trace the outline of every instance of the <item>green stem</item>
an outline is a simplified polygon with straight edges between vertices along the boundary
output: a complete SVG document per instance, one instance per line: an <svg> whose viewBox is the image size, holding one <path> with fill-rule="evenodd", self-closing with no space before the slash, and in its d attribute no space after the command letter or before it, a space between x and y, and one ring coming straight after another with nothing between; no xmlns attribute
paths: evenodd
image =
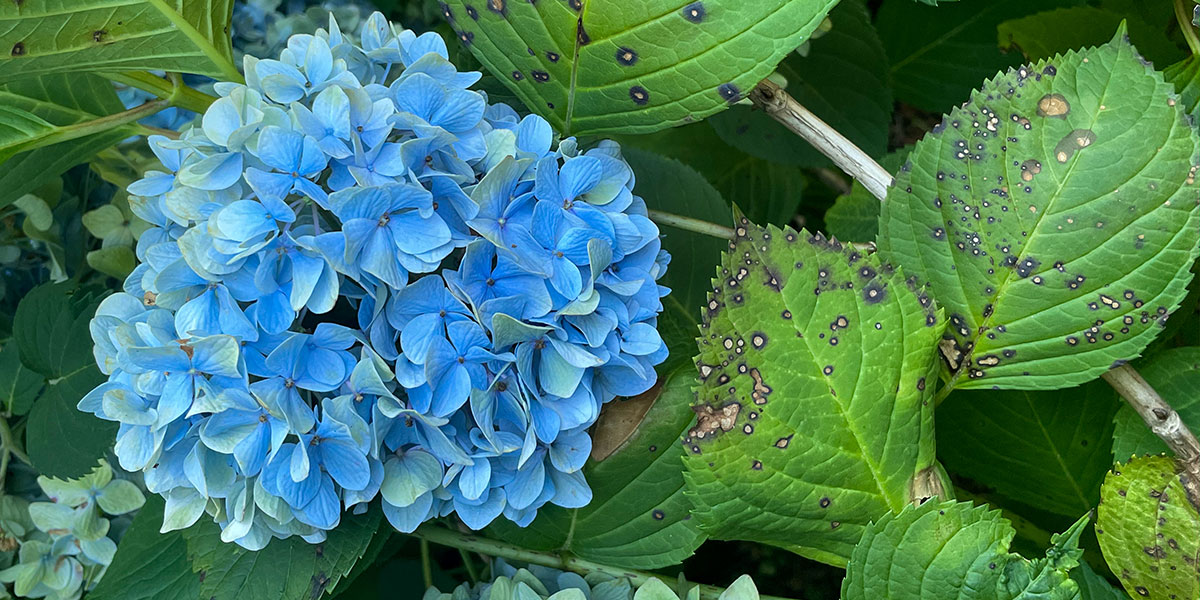
<svg viewBox="0 0 1200 600"><path fill-rule="evenodd" d="M628 579L635 588L652 578L656 578L673 587L677 582L675 578L647 572L610 566L570 556L565 553L559 554L529 550L502 542L466 533L455 531L438 526L425 525L412 534L422 540L470 552L476 552L513 561L570 571L581 574L596 572L616 577ZM707 585L699 585L701 600L716 600L725 589ZM760 600L788 600L780 597L764 595L759 595Z"/></svg>
<svg viewBox="0 0 1200 600"><path fill-rule="evenodd" d="M121 72L117 73L102 73L101 75L112 81L149 92L162 99L169 100L173 106L203 114L217 98L189 87L171 79L160 77L147 72Z"/></svg>
<svg viewBox="0 0 1200 600"><path fill-rule="evenodd" d="M1184 0L1174 0L1174 7L1175 14L1183 35L1193 55L1200 55L1200 38L1198 38L1195 27L1192 24L1193 15L1187 10ZM1190 1L1188 4L1194 6Z"/></svg>
<svg viewBox="0 0 1200 600"><path fill-rule="evenodd" d="M58 131L39 139L35 143L21 149L26 150L72 140L107 131L130 124L168 108L171 104L166 100L155 100L125 111L100 118L58 128Z"/></svg>
<svg viewBox="0 0 1200 600"><path fill-rule="evenodd" d="M425 539L420 539L420 550L422 566L422 571L425 587L427 589L433 586L432 568L429 544L429 541Z"/></svg>
<svg viewBox="0 0 1200 600"><path fill-rule="evenodd" d="M648 210L650 219L659 224L728 240L734 237L734 229L698 219L655 210Z"/></svg>
<svg viewBox="0 0 1200 600"><path fill-rule="evenodd" d="M31 460L21 447L17 443L6 419L0 417L0 447L2 447L6 455L10 454L27 464L32 465Z"/></svg>
<svg viewBox="0 0 1200 600"><path fill-rule="evenodd" d="M469 552L459 547L458 551L461 557L469 579L472 584L479 582L479 576Z"/></svg>

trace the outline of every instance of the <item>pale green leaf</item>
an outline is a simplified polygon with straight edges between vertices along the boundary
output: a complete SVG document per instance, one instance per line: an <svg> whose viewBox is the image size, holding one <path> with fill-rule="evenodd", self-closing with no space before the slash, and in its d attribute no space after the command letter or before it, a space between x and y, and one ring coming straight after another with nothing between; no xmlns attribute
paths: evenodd
<svg viewBox="0 0 1200 600"><path fill-rule="evenodd" d="M15 343L7 342L0 351L0 403L5 411L18 415L22 415L28 412L34 401L38 396L45 382L45 378L41 375L32 371L20 361L19 348Z"/></svg>
<svg viewBox="0 0 1200 600"><path fill-rule="evenodd" d="M1121 30L1110 44L1011 70L991 80L917 144L890 191L881 216L879 253L924 280L949 315L954 341L944 348L953 385L962 388L1054 389L1086 382L1144 350L1185 295L1200 233L1196 183L1197 137L1167 83L1138 57Z"/></svg>
<svg viewBox="0 0 1200 600"><path fill-rule="evenodd" d="M743 574L719 596L718 600L759 600L759 595L756 587L751 577L747 574Z"/></svg>
<svg viewBox="0 0 1200 600"><path fill-rule="evenodd" d="M133 71L152 70L194 73L237 80L241 79L232 63L232 50L229 30L233 0L23 0L0 4L0 82L43 74L85 71Z"/></svg>
<svg viewBox="0 0 1200 600"><path fill-rule="evenodd" d="M871 256L803 231L757 227L743 218L738 221L737 238L724 257L705 310L697 362L701 380L694 409L700 422L685 435L688 493L695 505L694 515L712 538L760 541L780 545L828 563L843 564L868 522L903 507L935 470L931 395L936 369L935 347L945 324L929 296L907 284L903 275Z"/></svg>
<svg viewBox="0 0 1200 600"><path fill-rule="evenodd" d="M53 214L49 205L42 199L32 194L27 194L15 200L14 205L24 213L27 220L32 226L40 230L45 231L49 229L53 224Z"/></svg>
<svg viewBox="0 0 1200 600"><path fill-rule="evenodd" d="M1200 515L1185 491L1173 460L1163 456L1148 456L1134 459L1127 464L1117 464L1104 482L1096 527L1097 537L1107 563L1132 598L1200 598Z"/></svg>
<svg viewBox="0 0 1200 600"><path fill-rule="evenodd" d="M888 129L893 107L886 57L863 0L844 0L828 15L833 29L811 41L808 53L804 57L794 53L778 65L777 73L786 79L788 93L871 156L881 157L886 151ZM735 106L710 118L711 125L727 143L752 156L781 164L807 166L826 166L832 164L827 157L762 111L746 106ZM745 200L733 198L740 206Z"/></svg>
<svg viewBox="0 0 1200 600"><path fill-rule="evenodd" d="M642 584L633 595L633 600L678 600L677 596L666 583L659 579L652 577Z"/></svg>
<svg viewBox="0 0 1200 600"><path fill-rule="evenodd" d="M1154 389L1180 416L1184 424L1192 431L1200 431L1200 395L1196 394L1200 387L1200 348L1189 347L1167 350L1138 365L1138 371ZM1138 414L1129 405L1122 405L1116 416L1112 451L1115 461L1127 461L1133 456L1166 453L1169 449L1147 426Z"/></svg>
<svg viewBox="0 0 1200 600"><path fill-rule="evenodd" d="M75 73L26 78L0 86L0 103L25 110L56 126L63 127L92 120L125 110L114 91L112 83L94 74ZM6 206L22 195L31 192L58 177L70 167L85 161L98 152L129 136L131 132L126 126L84 137L55 144L21 153L5 161L0 169L0 207Z"/></svg>
<svg viewBox="0 0 1200 600"><path fill-rule="evenodd" d="M560 132L574 135L614 131L647 132L694 121L721 110L744 96L814 31L837 0L764 0L748 3L732 0L632 0L620 3L561 0L531 3L520 0L489 0L477 4L456 0L445 3L444 14L462 40L489 70L508 85L530 109L544 116Z"/></svg>
<svg viewBox="0 0 1200 600"><path fill-rule="evenodd" d="M102 239L115 235L128 226L127 218L119 208L109 203L83 214L81 219L83 224L94 237Z"/></svg>
<svg viewBox="0 0 1200 600"><path fill-rule="evenodd" d="M101 581L87 596L91 600L194 600L199 597L200 577L193 573L188 558L183 532L175 531L163 534L158 531L162 522L164 502L160 496L151 494L122 538L112 562Z"/></svg>
<svg viewBox="0 0 1200 600"><path fill-rule="evenodd" d="M132 249L127 246L111 246L87 252L86 259L89 266L98 271L118 279L124 279L137 265L136 258Z"/></svg>
<svg viewBox="0 0 1200 600"><path fill-rule="evenodd" d="M491 528L497 538L537 550L564 550L583 559L626 568L650 569L677 564L692 554L705 538L689 515L690 503L684 496L681 459L684 449L676 442L694 421L692 413L685 408L691 403L694 369L686 364L663 376L664 383L639 397L615 400L605 406L594 430L592 457L584 471L593 491L593 499L585 508L568 510L550 506L541 509L533 523L524 529L505 521L497 521Z"/></svg>
<svg viewBox="0 0 1200 600"><path fill-rule="evenodd" d="M1002 391L969 391L953 394L938 409L938 456L947 469L990 489L1005 497L1035 508L1074 518L1094 508L1099 498L1100 485L1111 464L1110 453L1114 415L1121 404L1107 383L1096 381L1080 388L1060 392Z"/></svg>
<svg viewBox="0 0 1200 600"><path fill-rule="evenodd" d="M1077 584L1068 577L1069 571L1078 565L1082 550L1078 548L1078 539L1087 522L1086 516L1065 533L1054 536L1046 558L1029 560L1008 550L1016 531L998 511L968 503L929 501L919 506L910 505L898 514L889 514L867 528L850 561L842 588L842 600L940 600L951 598L962 600L1079 600L1080 594Z"/></svg>
<svg viewBox="0 0 1200 600"><path fill-rule="evenodd" d="M333 591L335 587L365 553L380 523L380 510L370 510L365 515L343 516L339 525L328 533L327 539L319 544L312 544L298 537L272 540L263 550L252 552L220 540L220 530L214 523L204 522L183 532L193 570L203 574L199 597L211 600L272 600L298 598L318 598Z"/></svg>

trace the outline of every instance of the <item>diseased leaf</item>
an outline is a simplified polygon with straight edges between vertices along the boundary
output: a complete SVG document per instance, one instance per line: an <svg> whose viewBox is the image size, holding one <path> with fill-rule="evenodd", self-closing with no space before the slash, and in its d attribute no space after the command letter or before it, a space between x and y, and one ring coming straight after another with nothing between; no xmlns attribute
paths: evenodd
<svg viewBox="0 0 1200 600"><path fill-rule="evenodd" d="M182 72L240 79L232 64L232 49L229 31L233 0L22 0L0 4L0 82L7 82L17 78L64 72L153 70Z"/></svg>
<svg viewBox="0 0 1200 600"><path fill-rule="evenodd" d="M1180 416L1184 424L1192 431L1200 431L1200 397L1196 394L1200 386L1200 348L1189 347L1166 350L1147 361L1138 363L1138 371L1154 389ZM1129 405L1122 405L1116 416L1112 451L1114 460L1123 462L1139 455L1151 455L1169 452L1168 448L1146 425L1139 415Z"/></svg>
<svg viewBox="0 0 1200 600"><path fill-rule="evenodd" d="M114 90L112 83L96 75L87 73L49 75L22 79L0 86L0 104L24 110L58 128L96 119L125 110ZM0 164L0 207L6 206L21 196L38 188L52 179L57 178L70 167L85 161L101 150L115 144L131 134L131 127L120 127L111 130L17 154Z"/></svg>
<svg viewBox="0 0 1200 600"><path fill-rule="evenodd" d="M183 531L193 571L202 575L199 597L211 600L240 600L317 599L332 591L345 575L349 573L367 550L380 522L380 510L370 510L365 515L343 515L340 524L329 532L325 542L311 544L298 537L272 540L263 550L252 552L220 540L220 530L215 524L204 522Z"/></svg>
<svg viewBox="0 0 1200 600"><path fill-rule="evenodd" d="M893 107L886 57L863 0L844 0L828 15L833 29L811 42L807 56L792 54L781 63L776 71L787 79L787 92L832 127L840 132L871 156L880 157L886 150L888 128ZM804 140L761 111L747 106L735 106L710 118L713 127L726 142L752 156L787 165L816 166L832 165L830 160Z"/></svg>
<svg viewBox="0 0 1200 600"><path fill-rule="evenodd" d="M935 7L917 5L911 0L884 0L876 16L876 26L890 62L894 93L897 100L913 105L924 110L940 112L961 101L980 80L992 76L999 70L1018 64L1020 59L1018 53L1002 54L996 44L996 26L1001 22L1071 2L1067 0L964 0Z"/></svg>
<svg viewBox="0 0 1200 600"><path fill-rule="evenodd" d="M1074 518L1094 508L1099 498L1100 485L1111 464L1110 452L1114 417L1120 403L1107 383L1098 381L1066 392L992 391L970 391L953 394L937 410L939 458L950 472L962 475L1012 500L1043 510Z"/></svg>
<svg viewBox="0 0 1200 600"><path fill-rule="evenodd" d="M442 5L444 15L478 59L522 99L526 106L544 116L559 132L576 135L614 131L648 132L686 123L711 115L743 97L820 24L837 0L764 0L748 3L731 0L634 0L619 3L573 0L532 3L515 0L488 0L477 5L461 0L450 0Z"/></svg>
<svg viewBox="0 0 1200 600"><path fill-rule="evenodd" d="M1200 235L1196 173L1198 141L1169 84L1143 63L1120 31L1110 44L1011 70L985 83L962 108L955 108L931 134L917 144L889 193L881 218L879 249L883 257L924 279L948 314L953 341L944 348L953 386L965 388L1056 389L1089 381L1115 364L1134 358L1151 341L1185 294Z"/></svg>
<svg viewBox="0 0 1200 600"><path fill-rule="evenodd" d="M160 496L151 493L122 538L115 555L102 580L87 596L91 600L193 600L199 597L200 579L192 570L188 560L186 543L182 531L172 531L164 534L159 532L163 517L164 503Z"/></svg>
<svg viewBox="0 0 1200 600"><path fill-rule="evenodd" d="M705 538L689 514L690 502L685 498L681 459L684 450L676 441L694 422L694 415L685 409L692 402L693 368L689 365L682 365L660 379L664 382L652 390L656 395L636 430L622 440L613 453L597 462L595 451L584 472L593 492L592 501L584 508L570 510L552 506L544 507L530 526L521 528L507 521L497 521L490 527L497 538L538 550L562 550L584 559L624 568L651 569L677 564L692 554ZM615 400L606 406L596 426L602 430L614 404L635 400ZM606 439L597 431L597 444Z"/></svg>
<svg viewBox="0 0 1200 600"><path fill-rule="evenodd" d="M1096 527L1097 537L1107 563L1130 595L1135 598L1200 598L1200 514L1188 498L1173 460L1162 456L1148 456L1134 459L1127 464L1116 464L1104 482Z"/></svg>
<svg viewBox="0 0 1200 600"><path fill-rule="evenodd" d="M1002 49L1017 49L1029 60L1038 60L1052 57L1058 53L1077 48L1102 44L1111 38L1111 34L1123 21L1128 24L1131 41L1151 60L1159 64L1167 64L1181 59L1186 55L1177 45L1167 39L1163 32L1149 25L1133 12L1132 5L1122 12L1089 6L1072 6L1042 12L1003 22L998 27L999 44Z"/></svg>
<svg viewBox="0 0 1200 600"><path fill-rule="evenodd" d="M685 436L688 491L695 505L694 514L710 537L768 542L832 564L843 564L867 524L890 511L899 511L935 472L931 393L937 368L934 348L945 324L929 296L910 287L899 272L852 248L803 231L758 227L741 217L736 239L724 256L705 309L697 361L701 383L694 408L700 421Z"/></svg>
<svg viewBox="0 0 1200 600"><path fill-rule="evenodd" d="M18 346L14 343L8 342L0 350L0 403L5 411L17 415L22 415L28 412L45 383L45 377L31 370L22 363L20 359Z"/></svg>
<svg viewBox="0 0 1200 600"><path fill-rule="evenodd" d="M940 600L948 597L963 600L1076 600L1080 598L1079 586L1068 577L1068 572L1078 565L1083 551L1078 547L1079 537L1088 522L1085 516L1066 532L1053 536L1046 558L1029 560L1008 550L1016 532L999 511L966 503L931 501L919 506L908 505L898 514L889 514L868 527L850 560L842 587L842 600Z"/></svg>

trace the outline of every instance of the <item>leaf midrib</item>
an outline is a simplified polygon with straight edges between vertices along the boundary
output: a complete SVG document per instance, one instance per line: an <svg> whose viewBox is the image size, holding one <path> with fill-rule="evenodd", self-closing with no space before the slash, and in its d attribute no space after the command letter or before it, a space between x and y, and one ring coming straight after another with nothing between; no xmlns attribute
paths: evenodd
<svg viewBox="0 0 1200 600"><path fill-rule="evenodd" d="M1066 172L1059 181L1059 186L1038 213L1031 228L1029 238L1022 246L1016 264L1020 264L1027 256L1027 252L1041 231L1041 226L1045 218L1066 189L1075 169L1081 161L1082 152L1075 152L1071 159ZM998 311L993 309L991 313L982 319L970 338L971 348L964 354L960 366L946 385L953 388L968 369L963 368L973 360L981 332L989 330L993 318ZM1009 285L1014 281L1015 268L1005 269L1003 278L993 294L983 306L990 304L996 306ZM1104 88L1099 97L1097 106L1104 106L1112 81L1114 69L1109 69ZM1102 111L1098 109L1092 117L1089 130L1094 129ZM1006 121L1006 134L1012 125L1012 121ZM958 273L961 288L965 291L967 286L961 284L961 273ZM1009 164L1007 159L1004 163L1007 177ZM968 170L972 167L968 161ZM972 180L968 175L968 182Z"/></svg>

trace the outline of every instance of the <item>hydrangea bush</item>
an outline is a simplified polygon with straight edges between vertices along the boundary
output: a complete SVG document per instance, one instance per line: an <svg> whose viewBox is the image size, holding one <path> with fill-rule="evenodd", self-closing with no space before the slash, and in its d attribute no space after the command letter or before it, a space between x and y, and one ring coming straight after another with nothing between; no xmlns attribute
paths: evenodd
<svg viewBox="0 0 1200 600"><path fill-rule="evenodd" d="M376 12L354 40L331 17L328 30L292 36L277 59L245 57L246 84L217 83L220 99L177 140L152 135L149 144L164 166L129 186L133 213L153 225L137 242L138 265L120 292L105 299L91 323L96 363L109 378L79 402L80 409L120 424L115 451L123 469L144 472L147 489L167 498L163 531L188 527L206 513L222 527L222 539L254 550L291 535L320 542L346 511L361 512L377 495L392 526L409 533L426 520L453 513L475 530L501 516L524 526L548 503L568 508L585 506L592 495L581 471L592 446L587 432L605 401L647 391L667 350L655 327L665 289L656 283L670 261L618 145L608 140L584 151L571 137L558 142L545 119L519 114L469 88L481 76L455 70L441 36L398 29Z"/></svg>

